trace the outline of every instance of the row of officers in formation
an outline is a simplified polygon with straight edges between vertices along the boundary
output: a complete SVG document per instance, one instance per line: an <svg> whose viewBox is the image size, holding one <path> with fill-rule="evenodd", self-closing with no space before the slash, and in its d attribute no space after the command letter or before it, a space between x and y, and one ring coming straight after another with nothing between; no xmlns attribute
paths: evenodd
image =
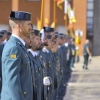
<svg viewBox="0 0 100 100"><path fill-rule="evenodd" d="M12 30L12 33L9 32L4 30L0 31L0 62L1 60L0 69L0 99L3 100L59 100L59 95L61 94L61 90L62 86L66 86L69 79L71 75L71 71L70 67L73 67L75 52L74 39L73 39L68 35L62 34L64 33L54 32L54 28L48 27L43 27L43 32L38 31L40 30L33 29L32 23L31 20L32 15L30 13L21 11L11 11L9 18L9 24Z"/></svg>

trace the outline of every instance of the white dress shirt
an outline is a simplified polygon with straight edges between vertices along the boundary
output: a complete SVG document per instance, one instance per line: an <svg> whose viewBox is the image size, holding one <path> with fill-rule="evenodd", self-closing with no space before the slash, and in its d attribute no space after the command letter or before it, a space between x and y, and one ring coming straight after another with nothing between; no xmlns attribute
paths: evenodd
<svg viewBox="0 0 100 100"><path fill-rule="evenodd" d="M47 52L48 54L49 52L49 50L48 50L44 47L42 50Z"/></svg>
<svg viewBox="0 0 100 100"><path fill-rule="evenodd" d="M27 50L30 51L32 53L33 57L37 56L37 53L34 51L30 49Z"/></svg>
<svg viewBox="0 0 100 100"><path fill-rule="evenodd" d="M60 48L62 46L60 45L57 47Z"/></svg>
<svg viewBox="0 0 100 100"><path fill-rule="evenodd" d="M11 35L17 38L21 41L24 46L25 46L25 41L21 38L14 34Z"/></svg>

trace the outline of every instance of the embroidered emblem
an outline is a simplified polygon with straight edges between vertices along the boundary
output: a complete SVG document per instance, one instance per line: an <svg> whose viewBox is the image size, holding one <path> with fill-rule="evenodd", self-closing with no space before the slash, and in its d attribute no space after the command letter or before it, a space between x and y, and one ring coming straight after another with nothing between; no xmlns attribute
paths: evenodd
<svg viewBox="0 0 100 100"><path fill-rule="evenodd" d="M11 54L10 57L11 58L16 58L16 55L15 54Z"/></svg>

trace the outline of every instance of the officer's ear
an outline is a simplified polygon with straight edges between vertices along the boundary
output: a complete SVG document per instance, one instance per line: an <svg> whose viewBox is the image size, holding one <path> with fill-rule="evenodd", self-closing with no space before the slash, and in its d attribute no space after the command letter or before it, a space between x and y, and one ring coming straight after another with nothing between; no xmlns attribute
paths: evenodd
<svg viewBox="0 0 100 100"><path fill-rule="evenodd" d="M24 25L25 21L23 21L17 20L16 22L17 28L22 29Z"/></svg>
<svg viewBox="0 0 100 100"><path fill-rule="evenodd" d="M19 22L17 25L17 29L18 28L21 33L22 31L22 26Z"/></svg>
<svg viewBox="0 0 100 100"><path fill-rule="evenodd" d="M16 27L20 29L20 27L21 27L19 23L15 26L18 26Z"/></svg>

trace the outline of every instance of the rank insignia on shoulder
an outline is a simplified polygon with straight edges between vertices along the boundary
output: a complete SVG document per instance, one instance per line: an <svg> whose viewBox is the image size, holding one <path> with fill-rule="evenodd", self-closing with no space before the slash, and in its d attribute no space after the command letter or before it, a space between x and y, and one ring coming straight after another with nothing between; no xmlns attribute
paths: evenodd
<svg viewBox="0 0 100 100"><path fill-rule="evenodd" d="M11 58L16 58L16 55L15 54L11 54L10 57Z"/></svg>

